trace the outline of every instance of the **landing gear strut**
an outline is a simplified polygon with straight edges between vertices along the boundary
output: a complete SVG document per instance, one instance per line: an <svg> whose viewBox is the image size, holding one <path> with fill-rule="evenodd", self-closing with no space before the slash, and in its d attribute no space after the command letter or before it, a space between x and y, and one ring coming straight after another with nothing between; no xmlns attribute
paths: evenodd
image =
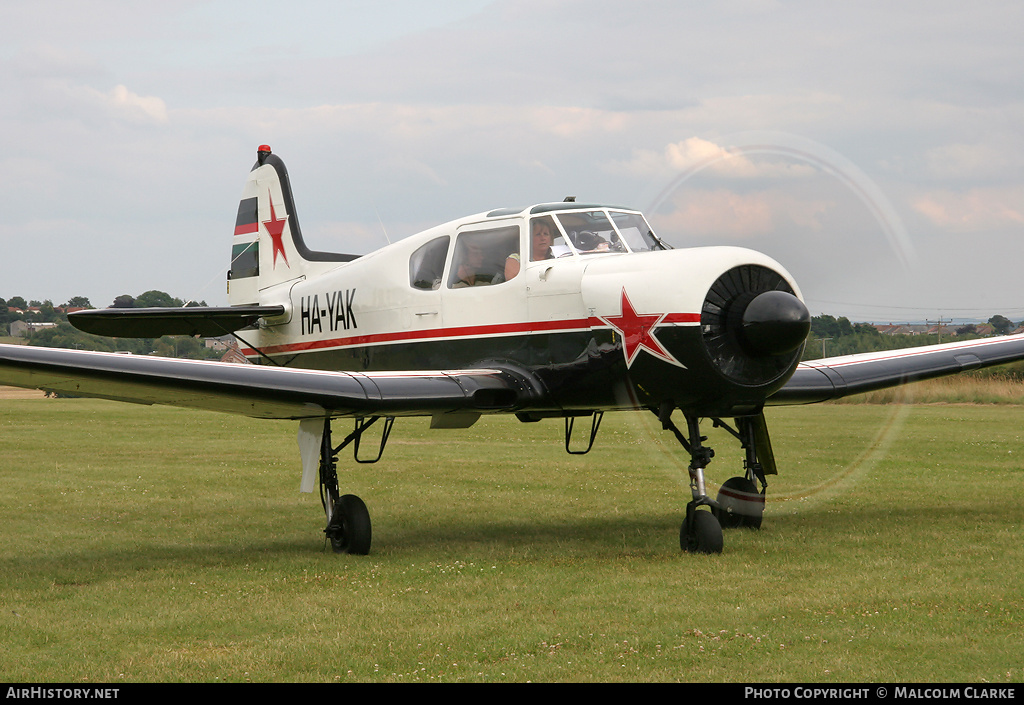
<svg viewBox="0 0 1024 705"><path fill-rule="evenodd" d="M354 430L337 448L333 447L331 439L331 419L325 420L321 442L319 472L321 499L328 521L324 532L335 552L365 555L369 553L372 535L370 516L365 504L359 497L350 494L340 495L338 486L337 465L337 453L351 443L355 443L356 462L371 463L380 459L394 420L391 416L385 420L384 431L378 455L372 459L360 459L358 455L359 441L363 432L377 421L380 417L373 417L367 421L357 418Z"/></svg>
<svg viewBox="0 0 1024 705"><path fill-rule="evenodd" d="M689 471L691 491L693 498L687 505L685 518L680 530L680 546L684 551L695 553L717 554L722 552L724 543L721 526L715 515L719 503L710 499L706 492L704 477L704 469L714 456L714 450L701 445L706 438L700 435L698 417L686 414L688 437L683 435L670 418L673 408L665 404L658 413L664 429L672 431L682 446L691 456ZM705 506L709 507L710 511L699 509Z"/></svg>

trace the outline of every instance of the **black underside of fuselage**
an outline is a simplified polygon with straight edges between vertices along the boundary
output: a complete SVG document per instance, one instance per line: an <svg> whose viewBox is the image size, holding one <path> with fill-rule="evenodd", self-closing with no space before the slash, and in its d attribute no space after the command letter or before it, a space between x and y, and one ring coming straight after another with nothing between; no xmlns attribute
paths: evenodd
<svg viewBox="0 0 1024 705"><path fill-rule="evenodd" d="M547 415L602 410L646 408L657 409L666 403L685 412L706 417L729 417L759 413L768 395L781 388L792 369L774 379L758 385L739 384L722 374L705 351L699 326L668 326L657 329L657 338L684 367L669 363L641 349L628 369L620 337L608 329L454 338L325 349L273 355L275 363L292 367L359 372L374 371L443 370L493 368L513 370L530 376L539 383L540 393L524 401L521 411Z"/></svg>

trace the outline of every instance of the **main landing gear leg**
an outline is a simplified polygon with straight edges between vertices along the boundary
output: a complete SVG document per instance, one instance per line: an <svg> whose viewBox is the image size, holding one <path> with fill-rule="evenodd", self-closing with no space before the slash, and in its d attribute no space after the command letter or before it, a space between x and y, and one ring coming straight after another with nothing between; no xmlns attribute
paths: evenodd
<svg viewBox="0 0 1024 705"><path fill-rule="evenodd" d="M716 515L723 528L741 528L759 529L762 523L767 485L765 469L757 456L757 438L758 424L756 417L741 417L737 420L737 428L735 432L724 423L716 419L714 424L727 430L739 439L745 451L744 476L732 477L723 483L716 498L718 505ZM762 489L758 491L755 479Z"/></svg>
<svg viewBox="0 0 1024 705"><path fill-rule="evenodd" d="M672 407L666 405L658 413L664 429L673 431L677 439L692 458L689 467L690 485L693 498L687 505L685 519L680 530L680 545L683 550L693 553L717 554L722 552L724 543L721 526L715 515L717 503L708 496L705 488L704 469L714 456L714 450L701 445L706 438L700 435L699 418L685 413L687 425L688 437L684 436L671 420ZM706 505L711 511L700 510Z"/></svg>
<svg viewBox="0 0 1024 705"><path fill-rule="evenodd" d="M351 441L351 436L337 449L332 448L331 435L331 420L326 419L321 444L319 473L320 479L321 498L327 517L328 522L324 532L331 543L334 552L367 555L370 549L372 532L369 514L365 504L359 497L350 494L340 495L338 487L337 466L337 452ZM357 434L363 430L357 426Z"/></svg>

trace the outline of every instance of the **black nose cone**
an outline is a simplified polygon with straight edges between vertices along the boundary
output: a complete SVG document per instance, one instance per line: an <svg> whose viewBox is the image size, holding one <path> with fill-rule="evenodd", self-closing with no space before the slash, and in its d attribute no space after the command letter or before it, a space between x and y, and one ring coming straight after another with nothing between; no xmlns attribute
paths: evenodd
<svg viewBox="0 0 1024 705"><path fill-rule="evenodd" d="M809 332L811 323L809 311L803 303L794 295L783 291L773 290L758 294L746 307L742 316L743 336L751 352L760 355L780 355L794 350L805 341Z"/></svg>

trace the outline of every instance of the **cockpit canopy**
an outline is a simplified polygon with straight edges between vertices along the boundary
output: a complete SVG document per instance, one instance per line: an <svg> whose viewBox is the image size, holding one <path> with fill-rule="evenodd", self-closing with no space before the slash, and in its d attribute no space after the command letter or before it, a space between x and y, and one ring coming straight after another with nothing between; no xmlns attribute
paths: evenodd
<svg viewBox="0 0 1024 705"><path fill-rule="evenodd" d="M521 210L498 210L486 214L491 223L479 222L460 228L453 248L450 235L440 235L421 246L411 256L409 265L410 285L418 289L436 289L440 287L444 272L448 271L447 288L500 284L515 278L524 263L603 254L641 252L672 248L657 237L641 212L611 207L559 203L534 206L527 215ZM522 221L509 223L508 216L526 216L527 231L523 237L520 233Z"/></svg>
<svg viewBox="0 0 1024 705"><path fill-rule="evenodd" d="M637 252L671 248L657 237L641 213L608 208L599 208L583 210L556 211L546 215L539 215L548 207L538 206L531 210L531 232L534 224L546 222L555 226L552 250L556 257L573 254L590 255L605 252Z"/></svg>

